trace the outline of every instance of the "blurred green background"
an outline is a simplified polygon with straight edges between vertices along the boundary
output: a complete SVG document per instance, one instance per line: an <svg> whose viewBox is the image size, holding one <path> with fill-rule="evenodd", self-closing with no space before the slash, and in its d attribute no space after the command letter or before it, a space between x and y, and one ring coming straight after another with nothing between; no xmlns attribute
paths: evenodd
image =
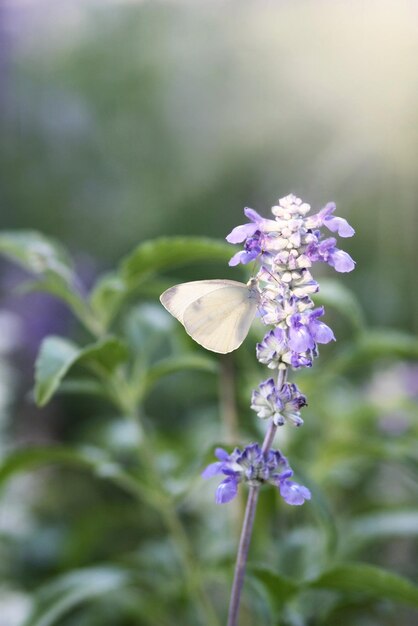
<svg viewBox="0 0 418 626"><path fill-rule="evenodd" d="M418 22L415 2L316 2L65 2L6 2L3 11L2 221L3 228L33 227L63 238L75 252L89 252L105 266L140 240L164 234L204 234L223 238L241 218L244 205L266 212L277 198L293 192L317 207L332 199L355 226L358 235L349 245L359 269L347 281L356 290L372 321L417 330L418 316L416 281L418 216L416 207L418 142Z"/></svg>
<svg viewBox="0 0 418 626"><path fill-rule="evenodd" d="M418 328L417 251L418 223L418 7L414 1L215 1L177 2L5 0L0 7L0 175L1 229L35 229L60 240L70 249L85 285L142 241L160 236L195 235L222 238L243 219L242 208L248 205L265 215L277 198L293 192L318 209L331 199L356 230L356 236L340 245L358 262L355 272L337 278L356 295L370 326L396 329L416 335ZM0 592L0 626L20 626L33 590L57 574L137 550L137 516L123 496L107 487L96 488L68 470L42 475L42 471L17 482L4 499L0 528L5 591ZM311 395L309 420L319 421L285 440L308 473L307 459L316 458L315 476L341 515L370 514L387 507L408 515L409 530L417 520L415 487L409 474L398 482L383 456L383 470L366 450L358 466L346 458L330 478L327 464L320 466L321 446L346 441L376 436L376 425L386 418L378 437L403 436L416 451L416 405L418 372L388 353L384 360L360 360L343 372L327 398L315 392L314 373L300 376ZM47 297L10 295L24 274L2 261L1 298L1 450L17 443L60 442L124 447L130 435L117 425L108 407L77 397L61 399L40 413L29 397L34 357L41 338L50 331L81 339L82 334L65 309ZM176 467L169 443L197 475L210 443L222 439L222 429L202 425L203 416L217 420L217 385L203 373L168 379L149 400L148 414L158 415L163 468ZM386 546L387 555L379 543L360 557L416 579L416 532L408 530L407 537ZM123 610L80 612L56 623L67 626L164 624L163 618L136 616L130 595ZM210 501L186 506L186 521L202 545L223 529ZM358 624L416 624L416 614L394 612L383 603L382 613L359 609L353 600L346 612ZM140 563L164 563L164 534L154 537L153 518L146 513L139 525L145 539ZM245 407L257 374L251 349L237 364L241 407ZM210 266L202 263L172 274L177 278L243 277L221 264ZM293 626L344 623L340 613L313 617L289 608L282 623ZM346 322L330 311L338 336L351 342ZM211 555L233 554L235 536L231 530L232 547L216 540ZM256 607L243 624L270 623ZM275 509L271 499L259 521L277 534L267 514ZM331 347L318 360L318 371L336 354ZM283 525L294 529L299 512L291 512ZM244 434L255 437L247 409ZM296 533L292 540L299 547L310 540L306 530L303 541ZM285 574L295 574L282 553ZM266 556L261 532L255 545ZM359 478L370 471L377 473L368 483ZM316 276L330 276L332 270L322 267ZM30 490L40 494L23 506ZM184 625L197 623L185 614ZM329 458L339 457L338 445ZM192 460L199 449L203 458Z"/></svg>

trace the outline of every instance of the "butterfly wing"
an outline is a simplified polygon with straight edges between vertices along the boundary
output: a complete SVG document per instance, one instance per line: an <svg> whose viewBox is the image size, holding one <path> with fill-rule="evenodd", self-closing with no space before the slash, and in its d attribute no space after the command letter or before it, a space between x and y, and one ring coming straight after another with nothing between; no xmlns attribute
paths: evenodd
<svg viewBox="0 0 418 626"><path fill-rule="evenodd" d="M254 293L246 285L229 280L227 284L223 284L215 289L195 299L188 305L183 314L183 323L188 334L198 343L209 350L224 354L231 352L241 345L248 333L252 322L255 316L257 307L257 300Z"/></svg>
<svg viewBox="0 0 418 626"><path fill-rule="evenodd" d="M192 302L201 297L215 290L228 286L247 287L242 283L235 281L223 279L194 281L176 285L166 290L160 297L160 301L167 310L183 324L184 324L183 316L185 311Z"/></svg>

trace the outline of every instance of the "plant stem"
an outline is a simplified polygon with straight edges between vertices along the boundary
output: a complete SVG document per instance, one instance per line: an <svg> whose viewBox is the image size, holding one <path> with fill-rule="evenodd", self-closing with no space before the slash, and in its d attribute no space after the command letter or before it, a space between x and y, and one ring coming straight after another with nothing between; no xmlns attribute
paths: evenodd
<svg viewBox="0 0 418 626"><path fill-rule="evenodd" d="M244 582L246 566L254 522L260 486L251 486L249 492L241 534L237 555L233 584L231 592L228 620L227 626L237 626L237 622L240 604L241 594ZM263 442L262 449L263 454L266 455L270 449L276 433L277 427L271 420ZM277 381L277 388L280 390L285 381L287 370L279 370Z"/></svg>
<svg viewBox="0 0 418 626"><path fill-rule="evenodd" d="M166 502L167 506L162 508L161 512L164 518L167 527L171 533L183 562L187 585L191 594L196 596L202 609L202 623L212 626L219 626L220 623L211 601L204 588L201 575L188 536L182 523L175 509L169 501Z"/></svg>
<svg viewBox="0 0 418 626"><path fill-rule="evenodd" d="M259 486L250 487L244 519L238 550L233 584L231 594L228 618L228 626L236 626L238 615L242 588L244 581L247 558L253 527L259 491Z"/></svg>
<svg viewBox="0 0 418 626"><path fill-rule="evenodd" d="M165 525L170 533L179 557L182 562L186 584L191 595L195 597L201 609L202 623L206 626L220 626L219 620L212 603L205 589L199 568L190 540L171 496L164 488L156 464L151 444L147 439L146 433L142 427L140 441L138 441L138 450L143 462L143 467L147 472L150 486L155 493L155 497L146 499L161 515ZM126 413L140 425L141 423L138 408L126 407L121 399L122 408L126 409Z"/></svg>

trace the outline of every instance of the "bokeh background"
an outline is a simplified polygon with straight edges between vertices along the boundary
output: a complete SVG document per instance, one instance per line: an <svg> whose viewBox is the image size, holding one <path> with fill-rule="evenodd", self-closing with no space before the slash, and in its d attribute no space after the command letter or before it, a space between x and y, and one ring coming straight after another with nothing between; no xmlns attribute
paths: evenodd
<svg viewBox="0 0 418 626"><path fill-rule="evenodd" d="M244 205L265 213L277 198L293 192L318 209L331 199L356 230L356 236L343 246L357 262L356 272L338 278L356 294L371 327L386 327L414 334L418 331L417 249L418 227L418 5L412 0L352 0L157 2L73 0L4 0L0 5L0 192L2 229L35 229L62 240L73 255L86 288L100 271L106 270L141 241L161 236L194 235L222 238L241 220ZM97 509L93 515L87 505L92 493L75 474L41 474L17 480L5 495L2 516L4 587L0 626L19 624L29 605L31 592L58 572L108 559L115 535L119 550L133 550L137 541L133 516L126 502L104 492L96 493ZM105 422L108 437L117 437L108 409L72 399L58 401L42 412L34 408L30 395L33 361L42 336L51 332L79 338L79 329L65 308L48 296L17 296L12 290L25 276L11 264L2 261L0 317L2 449L16 443L91 441ZM379 419L386 419L389 405L400 419L384 427L387 433L412 435L418 371L389 357L364 373L360 366L348 374L334 400L336 410L354 403L344 395L355 383ZM178 398L173 410L178 426L166 415L178 381L170 380L161 423L180 441L180 428L189 428L189 437L198 447L198 429L191 425L192 402L207 408L211 390L187 403ZM385 564L415 579L416 545L409 539L393 544ZM189 267L175 275L182 279L215 276L237 277L229 269L218 267ZM396 496L404 510L416 506L409 482ZM67 624L94 624L104 616L92 612ZM351 467L344 476L346 495L357 488ZM365 512L373 489L370 485L354 507ZM110 498L115 512L105 531L106 501ZM221 435L203 430L204 447ZM111 624L149 623L115 616ZM96 546L92 538L97 518L102 531ZM336 323L342 337L350 335L337 315ZM120 529L125 523L130 532L120 546ZM386 623L382 617L369 617L362 624ZM154 542L147 518L141 530ZM404 624L414 624L414 616L404 613ZM379 561L377 547L366 560ZM386 485L388 477L379 475L379 486ZM70 533L71 519L81 532ZM325 436L317 426L309 435ZM62 492L63 481L68 487L67 499ZM150 411L158 414L155 399Z"/></svg>
<svg viewBox="0 0 418 626"><path fill-rule="evenodd" d="M276 199L292 191L318 207L333 198L341 211L356 225L357 236L351 247L359 267L349 280L360 296L370 318L384 324L412 327L418 319L415 283L417 214L416 205L418 126L418 78L416 68L418 49L418 16L415 2L199 2L56 2L20 0L2 3L2 223L5 228L34 227L64 239L78 254L88 252L104 266L141 240L163 234L204 234L221 237L240 220L243 205L266 211Z"/></svg>

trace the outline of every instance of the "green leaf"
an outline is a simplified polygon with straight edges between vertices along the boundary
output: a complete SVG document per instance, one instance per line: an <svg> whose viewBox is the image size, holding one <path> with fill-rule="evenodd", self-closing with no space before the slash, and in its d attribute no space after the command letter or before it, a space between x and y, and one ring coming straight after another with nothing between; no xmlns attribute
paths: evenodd
<svg viewBox="0 0 418 626"><path fill-rule="evenodd" d="M75 378L71 377L71 378L61 382L61 383L56 393L72 395L88 395L99 396L108 398L108 393L105 387L105 385L98 381L87 378Z"/></svg>
<svg viewBox="0 0 418 626"><path fill-rule="evenodd" d="M346 531L346 543L352 545L353 542L363 544L393 537L414 537L418 536L418 510L396 510L390 511L377 512L367 515L360 516L352 520Z"/></svg>
<svg viewBox="0 0 418 626"><path fill-rule="evenodd" d="M107 328L114 317L117 313L123 301L127 294L127 289L123 280L114 273L109 273L99 278L94 286L90 296L90 305L94 315L98 317L103 327Z"/></svg>
<svg viewBox="0 0 418 626"><path fill-rule="evenodd" d="M76 316L84 322L93 332L97 331L95 322L92 318L89 309L80 293L77 276L73 272L71 260L63 247L57 242L33 231L0 232L0 252L32 274L36 275L37 279L25 285L24 291L40 291L49 293L64 301L69 306Z"/></svg>
<svg viewBox="0 0 418 626"><path fill-rule="evenodd" d="M359 303L353 292L345 287L338 281L324 279L321 283L320 291L314 297L315 304L333 307L341 314L350 320L356 330L360 330L364 327L365 323L363 312Z"/></svg>
<svg viewBox="0 0 418 626"><path fill-rule="evenodd" d="M133 289L151 273L163 270L181 266L200 261L219 261L227 263L233 253L233 248L225 242L207 238L179 237L163 238L141 244L126 258L122 262L120 266L120 275L129 289Z"/></svg>
<svg viewBox="0 0 418 626"><path fill-rule="evenodd" d="M173 332L174 320L159 303L144 303L130 310L125 321L125 332L132 350L137 355L142 359L142 362L150 362L160 355L165 355Z"/></svg>
<svg viewBox="0 0 418 626"><path fill-rule="evenodd" d="M32 447L15 450L9 453L0 460L0 486L16 474L27 471L30 471L42 466L50 464L62 463L85 468L89 468L93 466L93 458L79 451L59 446L49 446L45 447Z"/></svg>
<svg viewBox="0 0 418 626"><path fill-rule="evenodd" d="M72 610L82 604L113 593L117 593L134 584L134 577L128 569L113 566L102 566L76 570L58 577L51 582L45 585L35 594L33 608L23 626L51 626L60 624L62 619Z"/></svg>
<svg viewBox="0 0 418 626"><path fill-rule="evenodd" d="M58 387L61 381L80 354L81 350L74 344L69 341L58 337L52 336L47 338L42 342L35 366L35 397L36 403L40 406L45 405L52 396Z"/></svg>
<svg viewBox="0 0 418 626"><path fill-rule="evenodd" d="M308 587L314 589L327 589L347 593L361 593L373 598L384 599L418 608L418 587L407 579L384 569L366 564L351 563L337 566L323 573L317 578L307 583Z"/></svg>
<svg viewBox="0 0 418 626"><path fill-rule="evenodd" d="M299 590L299 586L297 582L278 574L270 568L258 566L249 566L248 571L248 576L257 582L261 587L265 593L274 614L278 613L285 603L289 601Z"/></svg>
<svg viewBox="0 0 418 626"><path fill-rule="evenodd" d="M315 473L322 480L331 480L335 469L347 463L356 465L360 462L372 463L378 461L395 461L405 466L414 465L415 461L416 447L415 442L404 439L383 440L378 438L356 437L348 438L347 436L341 439L335 439L324 444L321 456L316 460L315 467Z"/></svg>
<svg viewBox="0 0 418 626"><path fill-rule="evenodd" d="M90 446L85 446L81 448L69 448L62 446L47 446L43 447L35 447L21 448L10 452L0 460L0 487L15 475L23 472L32 471L38 468L48 465L62 464L90 471L96 478L109 481L137 500L138 498L152 504L155 500L154 495L154 490L148 490L143 482L138 483L137 479L127 473L105 453L102 449Z"/></svg>
<svg viewBox="0 0 418 626"><path fill-rule="evenodd" d="M217 360L211 357L199 355L191 354L189 355L177 356L169 357L158 362L148 370L145 380L145 390L149 391L156 382L163 377L184 370L197 370L207 372L213 374L217 374L219 369Z"/></svg>
<svg viewBox="0 0 418 626"><path fill-rule="evenodd" d="M49 336L42 342L35 368L35 401L40 406L44 406L56 391L62 380L73 366L77 363L83 365L109 373L128 358L128 351L126 346L116 338L109 337L82 348L67 340L54 336Z"/></svg>
<svg viewBox="0 0 418 626"><path fill-rule="evenodd" d="M90 305L94 314L100 321L103 328L107 328L119 311L125 299L129 297L152 274L165 269L170 269L200 261L221 261L227 263L233 252L231 246L221 241L206 238L184 237L172 237L153 240L141 243L138 247L121 262L117 273L110 273L99 278L90 295ZM154 285L141 286L141 293L149 297L157 298L171 284L159 281Z"/></svg>
<svg viewBox="0 0 418 626"><path fill-rule="evenodd" d="M332 374L336 373L340 374L346 371L375 361L384 358L390 358L410 360L414 360L418 359L418 340L416 336L406 333L389 329L381 329L377 330L368 330L367 333L361 334L356 342L339 357L332 362Z"/></svg>
<svg viewBox="0 0 418 626"><path fill-rule="evenodd" d="M129 356L129 352L125 343L115 337L109 336L83 348L77 360L77 364L98 367L108 373L110 373L127 360Z"/></svg>
<svg viewBox="0 0 418 626"><path fill-rule="evenodd" d="M90 320L90 313L83 298L80 296L78 291L74 286L74 280L70 280L55 272L47 269L39 280L29 281L24 284L20 291L24 293L35 292L41 292L48 293L60 299L66 303L76 316L86 323L89 328L94 328L94 320Z"/></svg>
<svg viewBox="0 0 418 626"><path fill-rule="evenodd" d="M42 274L47 270L51 270L67 278L72 277L72 271L71 262L64 248L57 242L35 231L3 231L0 235L0 253L3 254L20 265L25 269L34 274Z"/></svg>

